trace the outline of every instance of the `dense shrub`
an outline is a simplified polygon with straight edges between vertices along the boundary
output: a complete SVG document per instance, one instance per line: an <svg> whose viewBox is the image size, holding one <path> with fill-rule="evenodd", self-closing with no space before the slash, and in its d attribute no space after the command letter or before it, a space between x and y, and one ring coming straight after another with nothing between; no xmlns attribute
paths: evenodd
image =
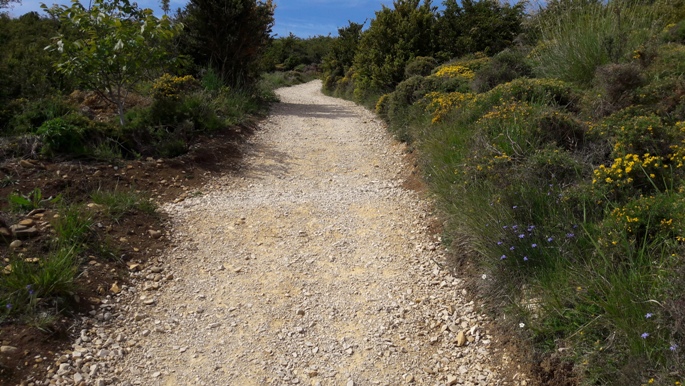
<svg viewBox="0 0 685 386"><path fill-rule="evenodd" d="M430 75L432 71L438 64L434 58L430 57L422 57L420 56L413 59L408 62L405 68L405 78L407 79L417 75L421 76L425 76Z"/></svg>
<svg viewBox="0 0 685 386"><path fill-rule="evenodd" d="M514 5L490 0L465 0L458 2L454 0L445 0L444 9L437 19L435 25L436 55L449 59L472 53L481 52L492 55L503 50L512 44L517 35L522 31L522 22L524 14L525 2L518 2Z"/></svg>
<svg viewBox="0 0 685 386"><path fill-rule="evenodd" d="M369 28L362 36L354 60L356 72L355 85L355 95L358 100L364 100L369 94L382 93L390 90L404 79L404 72L406 64L413 58L417 56L432 56L432 29L434 18L433 11L429 1L421 4L420 0L400 0L394 2L392 9L385 6L377 12Z"/></svg>
<svg viewBox="0 0 685 386"><path fill-rule="evenodd" d="M211 67L226 85L233 87L250 87L258 80L261 67L262 56L266 50L271 39L270 35L274 20L273 15L275 5L270 1L238 0L223 1L209 0L191 0L177 16L178 21L184 25L183 33L179 40L180 51L192 58L196 67Z"/></svg>
<svg viewBox="0 0 685 386"><path fill-rule="evenodd" d="M472 85L475 92L484 92L489 90L500 84L509 82L517 78L524 77L531 77L533 73L532 68L525 57L520 51L512 50L505 50L494 56L487 64L477 71L473 80Z"/></svg>
<svg viewBox="0 0 685 386"><path fill-rule="evenodd" d="M640 67L634 63L628 63L624 64L610 64L601 66L597 68L595 76L595 82L600 92L600 99L601 103L596 110L599 115L604 115L624 108L632 104L635 97L635 90L644 84L645 80Z"/></svg>

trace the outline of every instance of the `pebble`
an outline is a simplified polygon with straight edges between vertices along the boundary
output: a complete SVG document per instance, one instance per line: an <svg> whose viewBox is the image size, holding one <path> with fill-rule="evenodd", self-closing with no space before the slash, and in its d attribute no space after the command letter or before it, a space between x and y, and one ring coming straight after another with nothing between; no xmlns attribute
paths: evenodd
<svg viewBox="0 0 685 386"><path fill-rule="evenodd" d="M17 347L5 345L6 346L0 346L0 354L3 354L12 355L18 352L19 350Z"/></svg>

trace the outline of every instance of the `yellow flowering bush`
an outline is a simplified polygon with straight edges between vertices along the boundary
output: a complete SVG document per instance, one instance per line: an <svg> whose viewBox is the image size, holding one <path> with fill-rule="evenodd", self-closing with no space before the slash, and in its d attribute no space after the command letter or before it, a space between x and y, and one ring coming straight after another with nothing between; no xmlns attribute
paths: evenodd
<svg viewBox="0 0 685 386"><path fill-rule="evenodd" d="M387 112L387 104L390 94L385 94L380 97L375 106L375 112L380 115L386 114Z"/></svg>
<svg viewBox="0 0 685 386"><path fill-rule="evenodd" d="M179 100L184 92L190 91L198 86L199 84L193 76L189 75L181 77L171 75L166 73L153 82L152 86L153 90L153 96L157 99L164 99Z"/></svg>
<svg viewBox="0 0 685 386"><path fill-rule="evenodd" d="M452 65L448 66L444 66L440 68L436 71L434 75L438 77L442 77L463 78L470 80L474 78L476 74L472 70L467 67L460 65Z"/></svg>
<svg viewBox="0 0 685 386"><path fill-rule="evenodd" d="M428 102L425 110L431 115L433 124L440 122L449 112L455 109L462 108L470 101L474 100L474 94L457 92L450 93L436 92L431 92L426 95L425 98Z"/></svg>
<svg viewBox="0 0 685 386"><path fill-rule="evenodd" d="M656 181L657 175L661 177L665 168L669 168L664 163L664 158L660 156L650 155L648 152L642 155L634 154L628 154L623 157L615 158L611 166L600 165L593 173L593 184L602 183L609 185L613 189L620 189L631 186L641 188L649 187L655 183L660 183Z"/></svg>
<svg viewBox="0 0 685 386"><path fill-rule="evenodd" d="M642 196L612 210L607 221L618 227L618 231L624 232L630 237L650 238L661 237L673 240L682 240L685 228L685 198L682 194L674 193L665 193L647 196ZM618 239L609 237L609 243L616 245ZM634 240L639 242L643 240Z"/></svg>

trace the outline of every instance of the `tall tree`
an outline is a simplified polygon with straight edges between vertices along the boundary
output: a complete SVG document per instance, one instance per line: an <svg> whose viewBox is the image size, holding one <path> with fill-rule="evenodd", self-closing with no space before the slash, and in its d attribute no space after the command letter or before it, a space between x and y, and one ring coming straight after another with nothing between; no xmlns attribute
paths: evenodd
<svg viewBox="0 0 685 386"><path fill-rule="evenodd" d="M361 38L364 24L356 23L349 21L349 25L338 29L338 37L331 43L330 51L326 56L323 61L324 76L326 80L325 85L331 86L348 71L353 64L355 55Z"/></svg>
<svg viewBox="0 0 685 386"><path fill-rule="evenodd" d="M273 17L275 6L272 0L191 0L179 16L185 27L181 50L191 56L197 65L211 67L229 86L241 86L250 85L257 77L259 70L259 60L271 39L270 35L274 21Z"/></svg>
<svg viewBox="0 0 685 386"><path fill-rule="evenodd" d="M522 1L514 5L493 0L461 0L459 5L456 0L444 0L445 9L439 17L435 26L438 49L450 57L458 57L469 53L482 52L492 55L511 45L515 37L522 32L522 21L525 9L525 2Z"/></svg>
<svg viewBox="0 0 685 386"><path fill-rule="evenodd" d="M372 21L369 29L363 35L355 59L355 67L358 76L357 87L359 93L364 94L365 90L388 91L404 79L404 69L407 62L417 56L433 56L433 40L432 33L436 10L431 4L431 0L394 0L392 9L383 5L382 10L376 12L376 18Z"/></svg>

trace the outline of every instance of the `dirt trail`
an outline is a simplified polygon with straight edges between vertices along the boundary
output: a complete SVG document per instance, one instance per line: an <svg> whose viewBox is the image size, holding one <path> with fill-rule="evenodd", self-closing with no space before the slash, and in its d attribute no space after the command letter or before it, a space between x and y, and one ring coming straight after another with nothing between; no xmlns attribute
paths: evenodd
<svg viewBox="0 0 685 386"><path fill-rule="evenodd" d="M430 206L419 194L401 187L407 168L403 160L402 146L393 141L377 118L355 104L321 95L319 81L277 91L282 101L252 139L244 174L217 178L206 187L204 195L166 206L173 225L173 245L156 264L134 274L138 286L125 289L113 299L119 318L83 333L74 350L77 354L104 358L97 371L82 375L86 384L181 385L394 385L408 383L439 385L505 385L492 359L496 344L486 330L487 318L465 299L462 280L443 269L444 249L429 231Z"/></svg>

